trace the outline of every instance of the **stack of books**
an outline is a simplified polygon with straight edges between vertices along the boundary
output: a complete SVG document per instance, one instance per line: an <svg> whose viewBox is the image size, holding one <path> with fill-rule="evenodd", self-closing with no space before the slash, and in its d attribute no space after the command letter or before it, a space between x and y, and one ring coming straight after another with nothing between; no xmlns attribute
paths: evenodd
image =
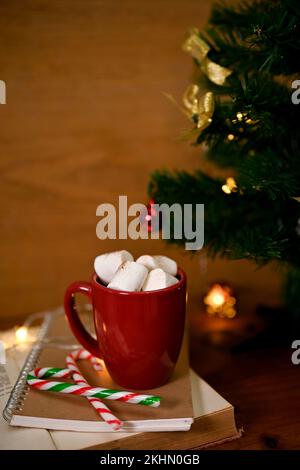
<svg viewBox="0 0 300 470"><path fill-rule="evenodd" d="M65 367L65 359L68 351L51 346L51 338L70 334L64 316L53 315L44 322L37 342L29 353L3 412L7 425L3 420L0 424L0 449L23 448L26 442L26 432L35 432L34 442L31 441L27 448L80 449L197 449L240 437L235 423L233 406L223 398L202 379L189 369L187 348L184 344L174 373L170 381L162 387L145 392L161 396L161 407L154 408L114 401L107 401L108 406L114 414L125 423L121 432L111 432L107 424L103 422L93 407L82 397L39 391L26 386L26 374L35 367ZM96 373L88 361L80 361L78 364L83 374L91 385L114 389L119 389L118 385L114 383L106 370ZM13 358L8 358L6 374L13 378L17 367Z"/></svg>

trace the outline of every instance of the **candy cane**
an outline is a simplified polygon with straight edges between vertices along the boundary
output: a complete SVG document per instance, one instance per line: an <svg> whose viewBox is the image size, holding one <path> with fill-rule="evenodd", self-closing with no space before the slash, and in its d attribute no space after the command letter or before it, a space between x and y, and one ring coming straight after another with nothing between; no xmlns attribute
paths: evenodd
<svg viewBox="0 0 300 470"><path fill-rule="evenodd" d="M88 359L93 365L94 369L98 371L103 369L101 365L100 366L99 360L87 351L83 349L76 351L72 352L67 356L66 360L67 368L71 371L73 379L77 385L89 386L88 382L85 379L80 372L75 362L82 359ZM103 420L109 424L115 431L119 430L123 425L122 421L118 419L104 403L101 399L94 397L86 397L89 402L96 410Z"/></svg>
<svg viewBox="0 0 300 470"><path fill-rule="evenodd" d="M156 396L136 393L125 391L101 388L102 387L95 387L76 385L64 382L57 382L50 380L40 380L40 378L47 377L60 378L65 377L69 377L72 375L70 369L46 368L34 369L27 375L27 383L31 386L36 389L75 395L85 397L89 397L104 398L112 400L116 400L128 403L137 404L153 407L157 407L160 406L160 397ZM40 374L42 370L43 375Z"/></svg>
<svg viewBox="0 0 300 470"><path fill-rule="evenodd" d="M31 386L36 389L75 395L85 397L90 397L105 398L111 400L116 400L128 403L137 404L153 407L158 407L160 404L160 397L150 395L134 393L128 391L124 391L94 387L75 385L69 383L38 379L35 375L35 371L33 369L27 376L27 383ZM58 369L67 373L68 369Z"/></svg>

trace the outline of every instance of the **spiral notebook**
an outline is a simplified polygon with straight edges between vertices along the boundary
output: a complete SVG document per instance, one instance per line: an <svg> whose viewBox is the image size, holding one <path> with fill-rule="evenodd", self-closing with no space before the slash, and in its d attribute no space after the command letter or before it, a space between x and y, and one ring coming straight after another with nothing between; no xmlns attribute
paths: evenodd
<svg viewBox="0 0 300 470"><path fill-rule="evenodd" d="M69 330L64 317L60 315L55 317L51 316L45 320L39 339L30 353L4 413L5 418L9 420L11 425L45 428L49 429L88 432L106 432L110 430L109 425L101 419L93 407L82 397L58 393L44 392L26 386L26 377L29 372L36 367L65 367L66 350L59 349L43 344L43 340L69 335ZM105 402L114 414L124 422L123 430L127 432L148 431L184 431L189 430L193 421L193 411L187 354L183 347L180 356L171 380L165 385L154 390L146 390L147 394L161 396L162 400L161 406L157 408L109 400ZM95 372L88 361L80 361L78 365L91 386L113 389L121 389L118 385L113 382L106 369L99 373Z"/></svg>
<svg viewBox="0 0 300 470"><path fill-rule="evenodd" d="M16 428L16 439L21 437L24 427L37 428L35 432L48 432L55 449L95 448L99 449L170 448L191 448L240 437L235 425L233 407L206 383L193 372L188 370L186 348L182 350L175 372L169 384L154 391L163 397L161 408L152 408L106 401L110 407L125 423L123 431L115 433L109 432L108 425L100 420L95 411L85 399L29 389L26 384L27 373L36 366L63 366L66 352L45 346L42 342L58 335L70 334L63 316L49 315L45 319L40 331L38 340L29 354L4 410L3 417L13 426L6 426L12 430ZM94 371L83 360L82 371L92 385L99 385L93 377ZM112 386L111 380L105 370L101 384ZM18 449L18 444L11 439L8 445ZM190 433L182 432L191 429ZM170 436L176 436L176 440Z"/></svg>

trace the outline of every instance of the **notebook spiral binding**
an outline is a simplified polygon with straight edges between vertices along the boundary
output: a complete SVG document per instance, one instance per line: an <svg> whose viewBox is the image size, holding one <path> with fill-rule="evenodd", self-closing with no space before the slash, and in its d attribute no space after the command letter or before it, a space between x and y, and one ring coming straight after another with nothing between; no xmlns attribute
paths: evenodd
<svg viewBox="0 0 300 470"><path fill-rule="evenodd" d="M15 411L21 411L23 403L28 392L28 387L26 381L28 373L36 366L43 346L43 341L48 331L54 316L58 315L62 313L62 308L59 308L54 311L49 311L43 312L44 319L39 331L36 342L34 344L29 354L19 375L16 383L12 390L5 408L3 411L3 417L9 424Z"/></svg>

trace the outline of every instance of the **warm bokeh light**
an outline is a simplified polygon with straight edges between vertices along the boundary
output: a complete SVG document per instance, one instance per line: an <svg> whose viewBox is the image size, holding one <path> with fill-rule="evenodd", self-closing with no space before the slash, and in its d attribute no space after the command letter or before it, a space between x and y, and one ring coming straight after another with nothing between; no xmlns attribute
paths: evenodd
<svg viewBox="0 0 300 470"><path fill-rule="evenodd" d="M222 189L224 193L228 194L232 193L231 192L230 188L226 185L222 185Z"/></svg>
<svg viewBox="0 0 300 470"><path fill-rule="evenodd" d="M28 338L28 328L24 326L18 328L17 329L15 333L16 339L16 343L20 344L26 342Z"/></svg>
<svg viewBox="0 0 300 470"><path fill-rule="evenodd" d="M206 311L209 315L213 316L217 316L223 318L233 318L236 316L237 312L235 308L236 300L233 294L232 287L218 283L214 283L210 288L207 294L204 299L204 302L206 306Z"/></svg>
<svg viewBox="0 0 300 470"><path fill-rule="evenodd" d="M216 293L212 295L212 304L216 306L220 306L224 303L225 299L223 294L219 293Z"/></svg>
<svg viewBox="0 0 300 470"><path fill-rule="evenodd" d="M235 179L232 177L228 177L226 180L226 184L222 185L222 189L226 194L230 194L232 192L237 192L237 185Z"/></svg>

